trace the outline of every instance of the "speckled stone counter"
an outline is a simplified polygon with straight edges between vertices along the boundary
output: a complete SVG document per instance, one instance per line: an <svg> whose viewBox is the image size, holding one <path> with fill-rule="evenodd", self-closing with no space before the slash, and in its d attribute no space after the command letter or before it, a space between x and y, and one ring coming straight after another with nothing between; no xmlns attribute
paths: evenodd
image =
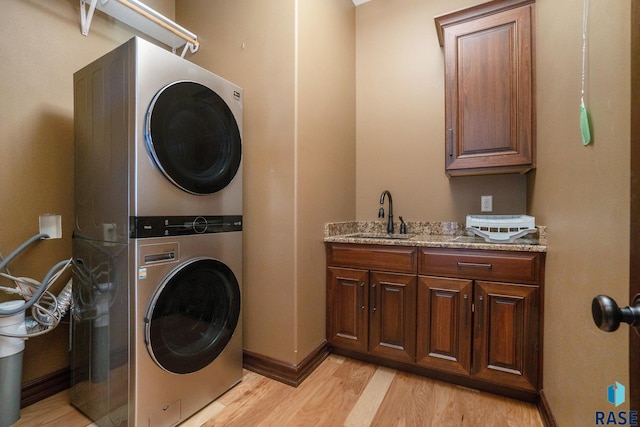
<svg viewBox="0 0 640 427"><path fill-rule="evenodd" d="M349 222L326 223L325 227L324 242L367 244L424 247L441 247L463 249L499 250L510 251L533 252L546 252L546 227L537 225L538 232L516 240L512 243L488 243L482 238L468 235L464 225L456 222L407 222L407 235L399 234L400 224L395 222L396 233L390 235L386 233L386 222L382 221L362 222L353 221Z"/></svg>

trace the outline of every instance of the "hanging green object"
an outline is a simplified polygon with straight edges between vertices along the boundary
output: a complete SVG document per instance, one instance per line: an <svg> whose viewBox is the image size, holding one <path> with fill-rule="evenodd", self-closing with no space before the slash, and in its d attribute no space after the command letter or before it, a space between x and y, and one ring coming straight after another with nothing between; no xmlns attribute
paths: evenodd
<svg viewBox="0 0 640 427"><path fill-rule="evenodd" d="M580 128L582 140L583 145L589 145L591 141L591 137L589 121L587 112L583 99L580 105Z"/></svg>
<svg viewBox="0 0 640 427"><path fill-rule="evenodd" d="M580 131L583 145L589 145L591 142L591 135L588 115L584 100L585 86L585 79L586 47L588 16L589 4L589 0L584 0L583 19L582 50L581 91L580 112Z"/></svg>

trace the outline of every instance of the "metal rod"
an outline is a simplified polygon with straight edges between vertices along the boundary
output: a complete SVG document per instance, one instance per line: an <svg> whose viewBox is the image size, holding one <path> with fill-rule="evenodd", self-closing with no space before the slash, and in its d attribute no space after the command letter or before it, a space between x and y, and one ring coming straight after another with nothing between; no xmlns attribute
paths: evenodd
<svg viewBox="0 0 640 427"><path fill-rule="evenodd" d="M118 2L140 14L178 36L179 37L192 44L195 48L197 50L199 43L197 40L182 32L157 17L134 4L133 4L127 0L117 0Z"/></svg>

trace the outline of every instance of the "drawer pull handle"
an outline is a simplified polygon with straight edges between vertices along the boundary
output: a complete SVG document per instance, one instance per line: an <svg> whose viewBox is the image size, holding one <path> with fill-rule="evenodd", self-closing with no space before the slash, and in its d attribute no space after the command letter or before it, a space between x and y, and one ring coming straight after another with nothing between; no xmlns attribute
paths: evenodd
<svg viewBox="0 0 640 427"><path fill-rule="evenodd" d="M482 329L482 325L484 312L483 305L484 307L484 299L482 295L480 295L479 298L479 302L478 324L478 329L480 330Z"/></svg>
<svg viewBox="0 0 640 427"><path fill-rule="evenodd" d="M461 262L457 262L457 265L460 269L461 267L482 268L490 269L492 268L492 264L488 263L479 263Z"/></svg>
<svg viewBox="0 0 640 427"><path fill-rule="evenodd" d="M364 302L364 282L361 282L360 284L360 288L359 301L360 299L359 305L361 306L361 310L363 310L365 309Z"/></svg>

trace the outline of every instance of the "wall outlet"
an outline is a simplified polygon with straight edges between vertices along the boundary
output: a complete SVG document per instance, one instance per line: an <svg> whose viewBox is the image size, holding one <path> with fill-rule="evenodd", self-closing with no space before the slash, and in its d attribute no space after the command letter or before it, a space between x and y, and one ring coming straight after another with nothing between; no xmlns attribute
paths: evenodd
<svg viewBox="0 0 640 427"><path fill-rule="evenodd" d="M481 196L481 212L492 212L492 197L491 195L487 195L485 196Z"/></svg>

